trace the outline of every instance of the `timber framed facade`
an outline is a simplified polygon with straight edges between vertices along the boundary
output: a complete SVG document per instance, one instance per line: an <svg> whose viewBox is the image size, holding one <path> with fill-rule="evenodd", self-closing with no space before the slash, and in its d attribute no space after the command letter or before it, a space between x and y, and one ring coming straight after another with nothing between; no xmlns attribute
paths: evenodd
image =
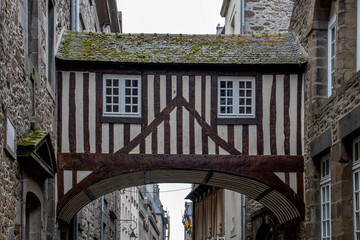
<svg viewBox="0 0 360 240"><path fill-rule="evenodd" d="M147 56L146 47L141 56L137 53L131 54L142 59L151 59L147 62L128 62L116 59L105 62L102 58L77 60L66 55L65 47L72 49L63 42L58 55L58 155L59 169L58 182L59 192L58 217L68 223L74 214L87 203L108 192L125 187L158 182L191 182L229 189L242 193L258 201L270 209L282 224L303 217L304 210L303 195L303 169L302 142L303 90L301 57L295 56L301 62L243 64L232 62L210 64L203 60L196 62L199 52L206 53L203 42L200 50L194 44L190 46L193 60L177 64L174 59L170 62L152 62L153 52ZM141 117L104 117L104 78L107 74L139 76L141 85ZM222 76L249 76L255 79L255 116L251 118L224 118L218 117L219 94L218 96L219 80ZM173 42L176 37L172 36L172 44L187 47L186 43L203 39L192 36L178 36L180 43ZM223 43L216 43L220 46L239 41L239 39L220 39ZM114 41L127 42L126 35L113 35ZM152 41L167 41L170 36L152 36ZM137 40L146 45L148 36L139 35ZM245 40L244 47L257 39ZM266 41L272 42L282 38L278 36ZM105 49L111 49L108 42Z"/></svg>

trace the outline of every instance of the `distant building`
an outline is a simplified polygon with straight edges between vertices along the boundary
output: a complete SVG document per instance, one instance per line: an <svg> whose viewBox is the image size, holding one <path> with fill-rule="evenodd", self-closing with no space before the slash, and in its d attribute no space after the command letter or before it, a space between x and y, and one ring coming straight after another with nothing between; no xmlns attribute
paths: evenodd
<svg viewBox="0 0 360 240"><path fill-rule="evenodd" d="M221 16L225 18L224 34L261 34L280 33L287 32L293 7L293 0L260 0L256 1L244 0L223 0L221 11Z"/></svg>
<svg viewBox="0 0 360 240"><path fill-rule="evenodd" d="M184 240L191 240L193 239L192 234L193 236L193 213L192 211L193 207L193 203L191 202L185 202L185 210L183 216L184 234Z"/></svg>

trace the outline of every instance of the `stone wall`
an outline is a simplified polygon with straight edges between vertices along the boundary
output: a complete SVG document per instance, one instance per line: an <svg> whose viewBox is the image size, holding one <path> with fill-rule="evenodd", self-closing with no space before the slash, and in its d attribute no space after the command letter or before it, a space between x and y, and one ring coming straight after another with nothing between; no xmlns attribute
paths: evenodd
<svg viewBox="0 0 360 240"><path fill-rule="evenodd" d="M330 13L331 1L325 1L295 0L293 15L291 21L290 30L296 34L299 42L308 54L308 64L304 75L305 93L305 120L304 150L305 168L305 204L304 239L319 239L321 234L320 185L320 158L329 153L331 173L331 189L332 239L352 239L353 230L352 207L352 178L351 141L356 134L344 140L340 135L340 129L344 127L339 120L359 107L360 101L359 73L355 74L356 30L356 0L333 1L336 9L336 44L335 81L333 93L329 98L327 94L327 30Z"/></svg>
<svg viewBox="0 0 360 240"><path fill-rule="evenodd" d="M288 32L289 23L292 12L293 6L293 0L275 0L271 1L267 0L245 0L245 10L244 14L245 22L245 34L260 34L281 33Z"/></svg>

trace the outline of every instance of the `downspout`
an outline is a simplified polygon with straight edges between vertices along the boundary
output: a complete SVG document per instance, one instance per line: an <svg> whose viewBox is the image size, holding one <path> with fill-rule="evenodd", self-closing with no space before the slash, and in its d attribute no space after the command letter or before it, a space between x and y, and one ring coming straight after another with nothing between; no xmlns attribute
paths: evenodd
<svg viewBox="0 0 360 240"><path fill-rule="evenodd" d="M244 21L245 17L244 19L245 5L245 0L241 0L241 34L244 34L244 31L245 25Z"/></svg>
<svg viewBox="0 0 360 240"><path fill-rule="evenodd" d="M246 221L245 217L246 219L245 211L246 207L245 202L245 195L242 195L242 236L243 234L242 239L245 240L246 238L246 222L245 219Z"/></svg>
<svg viewBox="0 0 360 240"><path fill-rule="evenodd" d="M101 199L101 229L100 238L101 240L105 239L103 237L104 231L103 227L104 217L104 196L102 196Z"/></svg>
<svg viewBox="0 0 360 240"><path fill-rule="evenodd" d="M75 29L75 2L73 2L78 0L71 0L70 3L71 1L70 8L70 28L73 32Z"/></svg>
<svg viewBox="0 0 360 240"><path fill-rule="evenodd" d="M119 216L118 200L119 196L119 192L118 189L115 193L115 211L117 216ZM117 234L118 230L117 223L117 219L115 219L115 240L117 240L118 239Z"/></svg>
<svg viewBox="0 0 360 240"><path fill-rule="evenodd" d="M75 12L76 16L76 22L75 20L76 26L76 31L79 31L80 30L79 27L80 18L79 20L80 10L80 6L79 1L81 0L76 0L76 14Z"/></svg>

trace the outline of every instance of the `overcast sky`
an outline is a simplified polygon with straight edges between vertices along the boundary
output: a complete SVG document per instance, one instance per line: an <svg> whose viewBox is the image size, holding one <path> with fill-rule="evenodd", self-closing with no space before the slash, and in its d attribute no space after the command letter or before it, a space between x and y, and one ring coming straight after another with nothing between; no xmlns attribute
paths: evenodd
<svg viewBox="0 0 360 240"><path fill-rule="evenodd" d="M224 20L220 15L221 7L223 0L117 0L118 10L122 11L123 29L123 33L157 33L210 34L216 34L216 27L219 23L222 27L224 24ZM190 191L189 189L191 185L173 184L164 184L160 186L160 197L165 209L169 210L171 221L170 240L184 240L184 229L182 223L182 214L184 211L184 198Z"/></svg>
<svg viewBox="0 0 360 240"><path fill-rule="evenodd" d="M220 15L221 6L223 0L117 0L118 10L123 12L123 33L173 33L196 34L216 34L216 27L218 23L224 26L224 19Z"/></svg>

